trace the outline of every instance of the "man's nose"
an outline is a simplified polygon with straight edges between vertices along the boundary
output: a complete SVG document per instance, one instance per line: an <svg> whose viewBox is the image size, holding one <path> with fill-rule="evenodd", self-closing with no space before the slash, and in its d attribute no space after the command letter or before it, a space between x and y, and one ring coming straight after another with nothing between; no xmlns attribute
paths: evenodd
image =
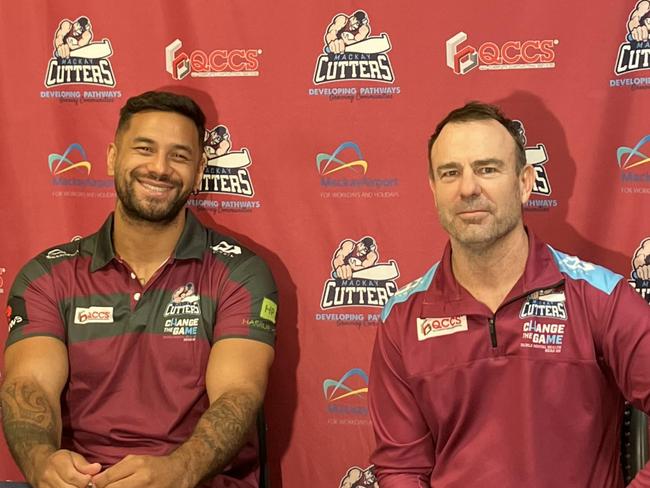
<svg viewBox="0 0 650 488"><path fill-rule="evenodd" d="M461 178L460 187L460 193L463 198L475 196L480 195L482 188L481 189L479 178L475 175L473 171L464 171Z"/></svg>

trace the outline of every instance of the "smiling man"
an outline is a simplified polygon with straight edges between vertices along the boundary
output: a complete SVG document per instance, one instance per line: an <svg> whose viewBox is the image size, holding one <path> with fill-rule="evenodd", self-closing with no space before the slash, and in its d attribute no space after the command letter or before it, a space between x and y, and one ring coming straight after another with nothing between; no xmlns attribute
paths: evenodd
<svg viewBox="0 0 650 488"><path fill-rule="evenodd" d="M190 194L199 190L205 159L203 151L205 116L196 103L187 97L164 92L148 92L128 100L121 112L115 139L107 150L108 172L115 177L116 208L96 234L41 253L21 270L10 292L7 314L10 328L5 355L5 378L0 392L4 433L13 457L33 487L208 487L258 487L258 469L254 423L263 399L272 360L278 294L273 279L262 260L230 238L204 227L184 206Z"/></svg>
<svg viewBox="0 0 650 488"><path fill-rule="evenodd" d="M530 195L534 177L532 167L526 164L524 144L516 125L494 106L473 102L453 111L438 125L429 142L430 183L441 224L450 238L441 260L423 276L393 296L384 309L373 353L369 387L369 406L377 443L372 459L381 488L437 487L452 488L623 487L619 461L620 425L625 398L647 413L650 407L650 308L619 275L551 248L526 229L522 220L522 207ZM632 482L632 487L650 487L650 472L646 469Z"/></svg>

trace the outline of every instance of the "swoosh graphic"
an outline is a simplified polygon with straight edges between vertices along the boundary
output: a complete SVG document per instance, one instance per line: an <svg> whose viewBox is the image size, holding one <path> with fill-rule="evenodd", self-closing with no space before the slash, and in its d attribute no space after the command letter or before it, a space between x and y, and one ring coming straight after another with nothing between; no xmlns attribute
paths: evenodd
<svg viewBox="0 0 650 488"><path fill-rule="evenodd" d="M87 169L88 174L90 174L91 168L91 164L87 159L85 151L81 145L73 142L62 155L58 154L50 154L48 158L48 164L50 171L54 176L71 170L75 168L82 167ZM73 150L77 150L81 155L84 161L74 163L67 157ZM63 168L60 167L65 164L69 165L67 167ZM56 161L56 166L53 165Z"/></svg>
<svg viewBox="0 0 650 488"><path fill-rule="evenodd" d="M323 382L323 392L326 399L332 401L349 396L356 395L367 392L367 386L356 390L354 390L343 383L352 376L358 376L363 379L366 385L368 384L368 376L361 368L353 368L344 374L338 381L336 380L328 379ZM344 393L341 395L335 396L339 390L344 390L348 393Z"/></svg>
<svg viewBox="0 0 650 488"><path fill-rule="evenodd" d="M624 147L625 146L617 148L617 159L619 167L623 169L627 169L631 168L650 162L650 158L646 155L640 152L639 149L648 142L650 141L650 135L647 135L638 142L634 148ZM635 156L642 158L642 160L629 164L630 159ZM626 161L622 161L623 156L627 155Z"/></svg>
<svg viewBox="0 0 650 488"><path fill-rule="evenodd" d="M328 174L327 170L332 162L338 163L340 165L347 164L337 158L339 153L348 148L354 150L359 159L353 163L357 163L362 160L365 164L355 164L364 167L364 175L367 168L367 163L363 158L362 154L358 145L350 140L340 145L331 155L326 153L319 153L316 158L317 170L322 174ZM321 168L322 161L326 161L324 165Z"/></svg>

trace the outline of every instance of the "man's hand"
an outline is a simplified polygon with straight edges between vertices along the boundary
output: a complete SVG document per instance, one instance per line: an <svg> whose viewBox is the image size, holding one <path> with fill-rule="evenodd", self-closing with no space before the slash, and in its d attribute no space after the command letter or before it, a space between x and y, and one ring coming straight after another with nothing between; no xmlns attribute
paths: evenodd
<svg viewBox="0 0 650 488"><path fill-rule="evenodd" d="M36 479L32 481L34 488L57 488L74 486L80 488L87 488L92 479L92 476L98 474L101 470L101 465L98 463L90 463L80 454L66 450L57 450L51 454L44 460L42 468L37 471Z"/></svg>
<svg viewBox="0 0 650 488"><path fill-rule="evenodd" d="M342 40L344 39L334 39L328 43L329 50L333 53L337 54L345 52L346 43Z"/></svg>
<svg viewBox="0 0 650 488"><path fill-rule="evenodd" d="M338 278L347 280L352 278L353 268L349 265L343 265L338 267L335 271Z"/></svg>
<svg viewBox="0 0 650 488"><path fill-rule="evenodd" d="M92 478L95 488L115 487L124 488L143 488L147 487L164 488L190 488L189 480L185 475L183 468L173 456L166 456L128 455L113 466L98 474Z"/></svg>
<svg viewBox="0 0 650 488"><path fill-rule="evenodd" d="M57 47L57 54L62 58L66 58L70 57L70 49L68 45L64 43Z"/></svg>
<svg viewBox="0 0 650 488"><path fill-rule="evenodd" d="M650 11L650 2L646 0L639 2L638 7L632 13L628 24L628 28L632 36L635 41L646 41L650 36L648 26L641 23L641 19Z"/></svg>

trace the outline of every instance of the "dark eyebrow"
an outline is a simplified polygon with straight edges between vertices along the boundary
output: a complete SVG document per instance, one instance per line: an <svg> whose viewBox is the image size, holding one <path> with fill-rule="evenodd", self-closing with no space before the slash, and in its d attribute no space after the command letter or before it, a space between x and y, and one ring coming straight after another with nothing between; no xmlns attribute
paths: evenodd
<svg viewBox="0 0 650 488"><path fill-rule="evenodd" d="M151 139L145 137L141 137L141 136L133 139L133 143L143 143L153 145L155 144L155 141Z"/></svg>
<svg viewBox="0 0 650 488"><path fill-rule="evenodd" d="M142 143L152 145L156 145L156 141L146 137L140 136L133 139L133 143ZM174 144L172 147L173 150L182 150L187 152L192 155L193 153L191 146L180 144Z"/></svg>
<svg viewBox="0 0 650 488"><path fill-rule="evenodd" d="M505 166L505 162L497 158L485 158L487 159L476 160L471 163L472 167L480 167L488 165L495 165L501 168Z"/></svg>

